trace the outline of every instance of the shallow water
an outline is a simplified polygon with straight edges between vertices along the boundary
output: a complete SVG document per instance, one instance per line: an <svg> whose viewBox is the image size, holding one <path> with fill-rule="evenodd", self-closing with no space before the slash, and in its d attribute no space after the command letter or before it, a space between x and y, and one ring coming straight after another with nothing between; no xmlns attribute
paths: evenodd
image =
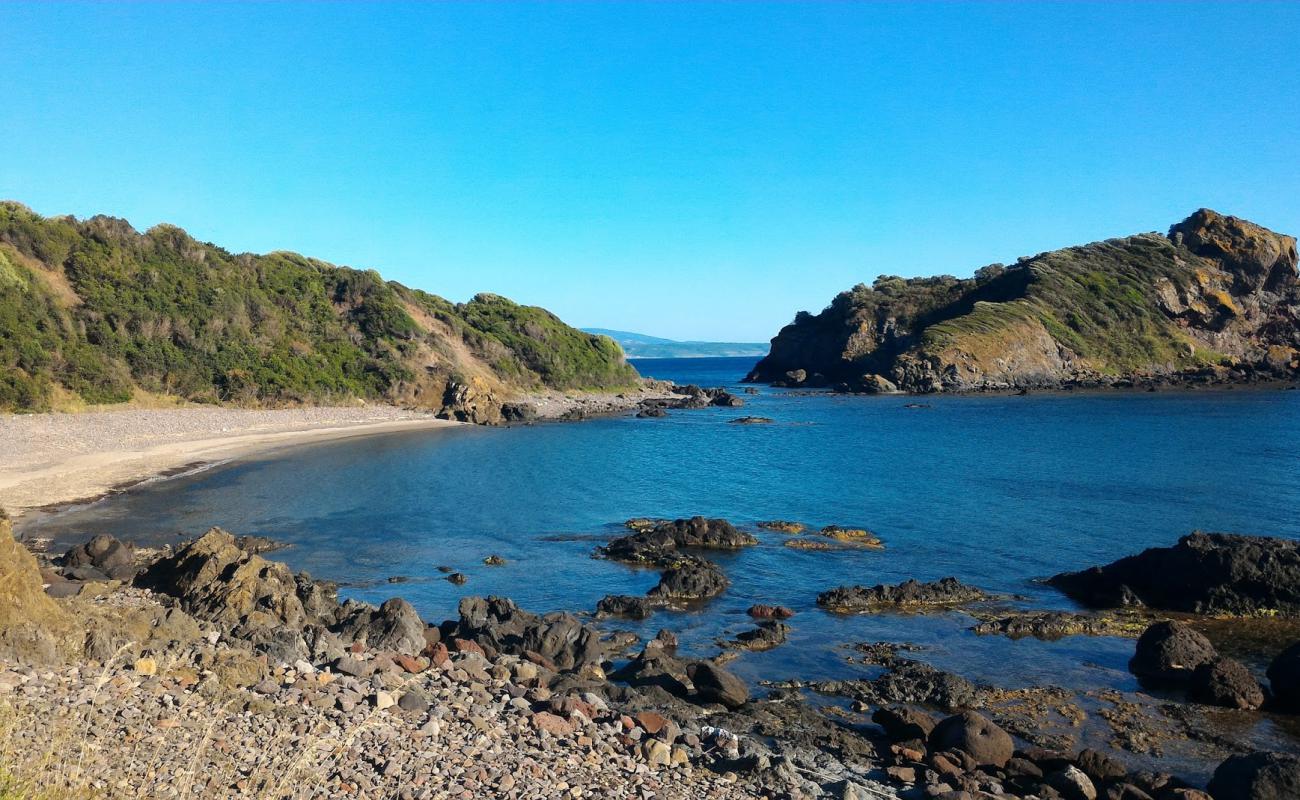
<svg viewBox="0 0 1300 800"><path fill-rule="evenodd" d="M663 626L680 631L685 645L702 655L716 652L715 640L751 625L743 610L755 602L786 604L797 611L791 643L766 653L742 655L731 667L750 679L846 677L864 671L847 663L845 643L886 640L925 645L920 658L996 685L1056 684L1079 688L1137 688L1125 668L1132 640L1076 636L1053 643L974 636L967 615L845 617L822 612L813 605L818 592L837 585L955 576L985 589L1020 596L1022 606L1071 608L1070 601L1034 580L1172 542L1195 528L1300 537L1300 392L1272 390L922 398L923 408L907 408L916 398L803 395L763 387L743 408L672 412L666 419L613 418L502 429L471 428L410 433L312 446L162 482L22 526L24 534L54 536L62 544L104 531L144 544L197 535L213 524L294 544L276 555L296 568L347 584L342 594L376 602L399 593L432 620L454 616L459 597L503 593L531 610L591 609L605 593L644 594L658 575L589 557L597 544L624 531L619 523L630 516L719 516L744 525L775 518L870 528L886 541L885 551L805 552L782 547L782 534L757 531L760 546L732 555L713 555L734 581L726 595L690 613L660 613L647 622L617 625L649 636ZM642 374L705 385L738 385L752 361L745 359L639 361ZM452 586L435 568L448 565L470 576L467 586ZM772 417L773 425L730 425L729 420L748 414ZM509 560L504 568L481 565L492 552Z"/></svg>

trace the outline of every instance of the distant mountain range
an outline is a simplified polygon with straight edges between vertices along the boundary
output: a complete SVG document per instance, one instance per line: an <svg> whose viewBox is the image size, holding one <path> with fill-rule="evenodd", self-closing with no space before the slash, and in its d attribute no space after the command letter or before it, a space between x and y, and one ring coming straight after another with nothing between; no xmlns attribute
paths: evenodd
<svg viewBox="0 0 1300 800"><path fill-rule="evenodd" d="M630 332L599 328L583 328L585 332L609 337L619 343L629 358L677 358L766 356L770 347L765 343L679 341Z"/></svg>

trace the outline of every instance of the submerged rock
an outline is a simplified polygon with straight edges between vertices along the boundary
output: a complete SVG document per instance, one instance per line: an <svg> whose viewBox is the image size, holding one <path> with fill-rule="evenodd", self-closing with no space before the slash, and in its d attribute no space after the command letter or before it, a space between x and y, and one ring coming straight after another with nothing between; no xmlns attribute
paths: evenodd
<svg viewBox="0 0 1300 800"><path fill-rule="evenodd" d="M915 610L950 606L987 599L987 595L981 590L961 583L951 576L934 582L924 583L911 579L897 585L878 585L869 588L860 586L841 587L819 594L816 604L830 610L844 612L866 612L884 609Z"/></svg>
<svg viewBox="0 0 1300 800"><path fill-rule="evenodd" d="M806 527L803 523L784 520L774 520L759 522L758 527L764 529L793 535L798 534L804 531Z"/></svg>
<svg viewBox="0 0 1300 800"><path fill-rule="evenodd" d="M1204 614L1250 615L1264 613L1277 613L1289 616L1300 615L1300 542L1278 538L1200 532L1182 537L1174 547L1152 548L1103 566L1053 576L1048 582L1079 602L1095 607L1113 607L1143 605L1155 608Z"/></svg>
<svg viewBox="0 0 1300 800"><path fill-rule="evenodd" d="M884 545L880 538L870 531L863 529L849 528L837 525L830 525L821 529L819 535L843 542L876 549L883 549Z"/></svg>
<svg viewBox="0 0 1300 800"><path fill-rule="evenodd" d="M746 613L750 616L759 619L772 619L783 620L794 616L795 612L787 607L781 606L761 604L757 604L750 607Z"/></svg>
<svg viewBox="0 0 1300 800"><path fill-rule="evenodd" d="M730 420L729 424L747 425L770 424L774 423L774 419L760 416L746 416Z"/></svg>

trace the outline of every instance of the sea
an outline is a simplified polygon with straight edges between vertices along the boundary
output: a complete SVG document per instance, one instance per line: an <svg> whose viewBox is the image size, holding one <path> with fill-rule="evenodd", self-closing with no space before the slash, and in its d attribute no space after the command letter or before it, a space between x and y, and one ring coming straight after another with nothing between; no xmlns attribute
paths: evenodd
<svg viewBox="0 0 1300 800"><path fill-rule="evenodd" d="M1152 698L1126 670L1132 638L1077 636L1050 642L974 634L969 613L840 615L816 607L817 594L833 587L952 577L1008 598L994 609L1075 609L1074 603L1041 581L1049 575L1107 562L1201 529L1300 538L1300 392L1275 389L1143 392L1037 393L1021 396L858 396L757 387L757 394L743 394L752 358L635 360L642 375L705 386L726 386L745 400L745 407L671 411L666 418L615 417L499 428L467 427L403 433L299 447L166 480L25 522L22 535L52 537L59 548L104 532L147 546L176 542L217 526L290 544L272 557L341 585L341 595L377 603L400 594L432 622L453 617L461 597L506 595L528 610L590 612L606 594L643 594L658 581L656 572L594 557L597 546L627 531L622 522L633 517L719 516L755 533L760 544L736 553L710 553L733 583L722 597L686 610L660 612L642 623L608 619L601 625L649 637L663 627L678 632L684 650L703 657L719 653L719 642L753 626L745 610L757 602L793 608L789 643L763 653L743 652L729 667L761 691L766 682L871 677L881 669L859 663L853 644L897 641L921 648L907 655L996 687L1061 686L1091 697L1113 690ZM884 550L803 551L783 546L786 535L757 529L756 522L776 519L868 529L885 541ZM1233 735L1255 745L1296 750L1296 731L1267 719L1237 726ZM1203 774L1214 767L1191 743L1135 759ZM1269 653L1246 650L1239 654L1261 673ZM1086 727L1079 737L1104 743L1108 732ZM466 585L452 585L440 567L466 574ZM747 414L771 418L771 424L732 424ZM484 566L488 554L506 558L505 566Z"/></svg>

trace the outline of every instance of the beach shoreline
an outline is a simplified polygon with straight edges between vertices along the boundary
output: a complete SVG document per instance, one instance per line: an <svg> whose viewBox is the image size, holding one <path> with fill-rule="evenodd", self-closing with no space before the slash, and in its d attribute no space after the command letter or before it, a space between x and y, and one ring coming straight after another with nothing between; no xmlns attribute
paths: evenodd
<svg viewBox="0 0 1300 800"><path fill-rule="evenodd" d="M0 415L0 442L5 443L0 458L0 507L16 520L33 511L91 501L153 479L188 473L217 464L292 447L365 436L457 427L466 424L437 418L428 413L387 406L356 406L250 410L213 407L189 407L164 410L129 408L66 414Z"/></svg>

